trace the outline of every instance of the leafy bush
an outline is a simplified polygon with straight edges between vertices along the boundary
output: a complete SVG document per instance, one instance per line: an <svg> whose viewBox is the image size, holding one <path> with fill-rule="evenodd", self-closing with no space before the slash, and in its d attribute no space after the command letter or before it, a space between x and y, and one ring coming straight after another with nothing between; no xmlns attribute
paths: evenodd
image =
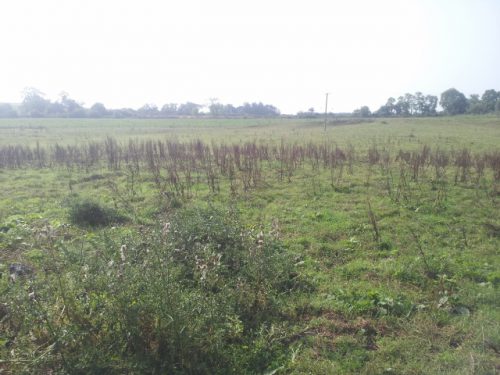
<svg viewBox="0 0 500 375"><path fill-rule="evenodd" d="M104 232L101 237L86 244L87 250L83 252L80 245L73 248L61 239L55 241L47 251L46 264L42 264L43 269L29 285L22 281L9 285L5 284L0 302L4 303L9 312L0 327L11 340L9 350L2 353L10 359L12 372L95 373L119 374L126 373L248 373L263 372L274 367L277 360L283 362L287 348L283 337L285 331L279 313L280 299L284 291L291 291L295 285L291 277L293 265L288 261L281 243L271 236L245 229L239 222L235 213L210 208L206 209L184 209L171 218L170 225L141 229L140 234L112 238L113 232Z"/></svg>
<svg viewBox="0 0 500 375"><path fill-rule="evenodd" d="M106 207L99 203L90 199L78 199L70 203L69 216L71 222L77 225L94 227L99 226L104 226L113 223L123 222L125 218L114 210L110 208Z"/></svg>
<svg viewBox="0 0 500 375"><path fill-rule="evenodd" d="M245 323L254 327L266 319L271 311L277 308L275 294L298 287L299 282L293 279L292 263L280 241L260 231L247 230L240 224L236 212L212 208L204 209L192 208L180 211L173 217L168 230L167 243L174 248L172 255L180 269L182 279L191 281L204 290L216 294L222 293L234 299L238 314Z"/></svg>

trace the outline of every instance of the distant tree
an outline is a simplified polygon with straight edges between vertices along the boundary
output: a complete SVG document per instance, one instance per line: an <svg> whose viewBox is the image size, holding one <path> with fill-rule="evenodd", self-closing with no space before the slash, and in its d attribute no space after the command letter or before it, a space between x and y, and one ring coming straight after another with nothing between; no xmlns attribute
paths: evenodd
<svg viewBox="0 0 500 375"><path fill-rule="evenodd" d="M436 110L438 101L438 97L436 96L430 95L426 95L425 98L425 104L424 111L422 114L425 116L434 116L437 114Z"/></svg>
<svg viewBox="0 0 500 375"><path fill-rule="evenodd" d="M466 98L464 94L454 88L451 88L441 93L440 104L447 114L453 115L462 114L466 112L468 103Z"/></svg>
<svg viewBox="0 0 500 375"><path fill-rule="evenodd" d="M7 103L0 103L0 118L8 118L17 117L17 113L11 105Z"/></svg>
<svg viewBox="0 0 500 375"><path fill-rule="evenodd" d="M397 116L431 116L436 115L436 110L438 99L436 96L428 95L424 96L421 92L417 92L413 95L408 93L403 96L400 96L397 101L392 96L387 100L386 104L380 107L374 114L374 115L382 117Z"/></svg>
<svg viewBox="0 0 500 375"><path fill-rule="evenodd" d="M396 105L396 101L397 100L392 97L391 97L387 100L386 104L381 106L374 114L381 117L389 117L396 114L396 110L395 105Z"/></svg>
<svg viewBox="0 0 500 375"><path fill-rule="evenodd" d="M312 107L311 107L306 111L301 111L297 112L296 116L300 118L315 118L320 116L320 114L316 112L314 108Z"/></svg>
<svg viewBox="0 0 500 375"><path fill-rule="evenodd" d="M51 117L57 117L64 116L65 114L65 109L61 102L57 101L58 102L51 102L48 104L47 111L47 115Z"/></svg>
<svg viewBox="0 0 500 375"><path fill-rule="evenodd" d="M387 105L383 105L374 113L376 116L383 117L389 117L394 113L392 113Z"/></svg>
<svg viewBox="0 0 500 375"><path fill-rule="evenodd" d="M163 105L160 112L162 116L173 116L177 114L177 104L173 103L170 103Z"/></svg>
<svg viewBox="0 0 500 375"><path fill-rule="evenodd" d="M412 97L412 106L411 104L412 111L412 115L418 115L423 116L426 112L426 99L422 92L416 92Z"/></svg>
<svg viewBox="0 0 500 375"><path fill-rule="evenodd" d="M477 94L473 94L469 96L468 103L467 112L469 113L476 114L480 114L485 112L485 108L482 101L481 100Z"/></svg>
<svg viewBox="0 0 500 375"><path fill-rule="evenodd" d="M360 113L361 117L370 117L372 113L368 106L362 106L360 109Z"/></svg>
<svg viewBox="0 0 500 375"><path fill-rule="evenodd" d="M416 99L415 96L409 93L406 93L404 97L404 101L406 105L407 111L406 115L412 116L413 115L416 113L417 109Z"/></svg>
<svg viewBox="0 0 500 375"><path fill-rule="evenodd" d="M436 96L428 95L424 96L421 92L416 92L414 96L414 106L413 115L424 116L431 116L436 115L436 110L438 99Z"/></svg>
<svg viewBox="0 0 500 375"><path fill-rule="evenodd" d="M486 90L483 94L481 98L482 103L484 108L484 112L491 112L495 111L497 101L499 101L500 99L500 92L495 91L494 89L489 89L491 90Z"/></svg>
<svg viewBox="0 0 500 375"><path fill-rule="evenodd" d="M110 110L110 113L112 117L117 118L132 118L137 117L137 113L134 109L130 108L123 108L121 109L116 109Z"/></svg>
<svg viewBox="0 0 500 375"><path fill-rule="evenodd" d="M410 104L406 98L405 96L399 96L396 105L396 109L397 115L405 116L409 116L410 114Z"/></svg>
<svg viewBox="0 0 500 375"><path fill-rule="evenodd" d="M499 113L500 115L500 100L498 101L497 101L495 109L498 115Z"/></svg>
<svg viewBox="0 0 500 375"><path fill-rule="evenodd" d="M210 101L209 110L211 115L214 116L220 116L225 115L224 110L224 105L218 102L219 101L215 98L211 98Z"/></svg>
<svg viewBox="0 0 500 375"><path fill-rule="evenodd" d="M238 111L243 115L261 117L272 116L276 116L280 114L280 111L275 107L271 105L267 105L260 102L258 103L246 103L242 106L238 107Z"/></svg>
<svg viewBox="0 0 500 375"><path fill-rule="evenodd" d="M368 106L363 106L353 111L353 116L358 117L370 117L372 113L371 112Z"/></svg>
<svg viewBox="0 0 500 375"><path fill-rule="evenodd" d="M223 106L223 111L224 115L229 116L234 116L238 115L238 109L231 104L228 104Z"/></svg>
<svg viewBox="0 0 500 375"><path fill-rule="evenodd" d="M89 116L94 118L98 118L105 117L108 113L107 109L105 108L104 104L97 102L90 107L89 112Z"/></svg>
<svg viewBox="0 0 500 375"><path fill-rule="evenodd" d="M390 115L395 114L396 110L395 112L396 99L392 97L389 97L387 101L385 107L386 105L386 109L389 114Z"/></svg>
<svg viewBox="0 0 500 375"><path fill-rule="evenodd" d="M137 110L137 114L139 117L143 117L148 118L158 117L159 113L158 107L154 104L145 104Z"/></svg>
<svg viewBox="0 0 500 375"><path fill-rule="evenodd" d="M33 117L42 117L46 115L51 102L43 97L46 95L39 90L35 88L30 87L23 90L23 100L20 107L22 115Z"/></svg>
<svg viewBox="0 0 500 375"><path fill-rule="evenodd" d="M194 103L190 102L186 102L188 103L180 104L177 110L178 115L189 116L196 116L200 113L200 109L204 106Z"/></svg>
<svg viewBox="0 0 500 375"><path fill-rule="evenodd" d="M45 95L39 90L35 88L26 88L23 92L23 100L20 107L20 111L22 115L33 117L53 116L56 117L84 117L88 114L82 104L69 97L69 93L63 92L60 95L60 101L52 102L49 100L44 98Z"/></svg>
<svg viewBox="0 0 500 375"><path fill-rule="evenodd" d="M64 112L65 115L69 117L84 117L85 115L86 114L82 104L79 103L75 100L71 98L67 92L64 91L60 93L60 104L62 105Z"/></svg>

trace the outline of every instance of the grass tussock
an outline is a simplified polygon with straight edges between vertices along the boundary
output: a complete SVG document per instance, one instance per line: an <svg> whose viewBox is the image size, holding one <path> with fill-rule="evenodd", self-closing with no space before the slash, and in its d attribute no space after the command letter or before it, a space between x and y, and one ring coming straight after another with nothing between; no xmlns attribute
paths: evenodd
<svg viewBox="0 0 500 375"><path fill-rule="evenodd" d="M97 201L87 198L83 199L76 197L69 202L69 211L68 215L71 223L81 226L96 227L125 222L126 221L126 217L118 213L115 209L107 207Z"/></svg>

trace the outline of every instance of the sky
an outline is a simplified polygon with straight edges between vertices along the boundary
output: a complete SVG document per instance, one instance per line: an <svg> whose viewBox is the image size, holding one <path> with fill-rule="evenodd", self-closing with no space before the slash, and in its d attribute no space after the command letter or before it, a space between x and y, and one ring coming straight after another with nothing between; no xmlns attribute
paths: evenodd
<svg viewBox="0 0 500 375"><path fill-rule="evenodd" d="M454 87L468 95L491 89L500 90L500 0L307 0L246 0L135 0L4 0L0 7L0 102L21 102L23 88L36 87L54 101L63 91L86 106L101 101L108 108L139 107L147 103L158 105L190 101L205 105L215 98L220 102L240 105L245 102L262 102L275 105L284 113L294 113L312 108L324 112L325 93L329 92L329 111L348 112L367 104L374 111L390 97L418 91L439 96L446 89Z"/></svg>

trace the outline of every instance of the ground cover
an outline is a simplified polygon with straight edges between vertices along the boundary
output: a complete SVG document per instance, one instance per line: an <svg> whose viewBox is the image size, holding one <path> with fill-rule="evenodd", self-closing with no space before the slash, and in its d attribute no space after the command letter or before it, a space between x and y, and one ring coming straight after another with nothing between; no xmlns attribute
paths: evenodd
<svg viewBox="0 0 500 375"><path fill-rule="evenodd" d="M331 121L324 132L323 123L309 120L18 120L0 121L0 212L1 368L8 373L32 373L37 371L129 373L383 373L428 374L440 373L487 374L499 371L499 259L500 120L491 116L377 120L371 121Z"/></svg>

